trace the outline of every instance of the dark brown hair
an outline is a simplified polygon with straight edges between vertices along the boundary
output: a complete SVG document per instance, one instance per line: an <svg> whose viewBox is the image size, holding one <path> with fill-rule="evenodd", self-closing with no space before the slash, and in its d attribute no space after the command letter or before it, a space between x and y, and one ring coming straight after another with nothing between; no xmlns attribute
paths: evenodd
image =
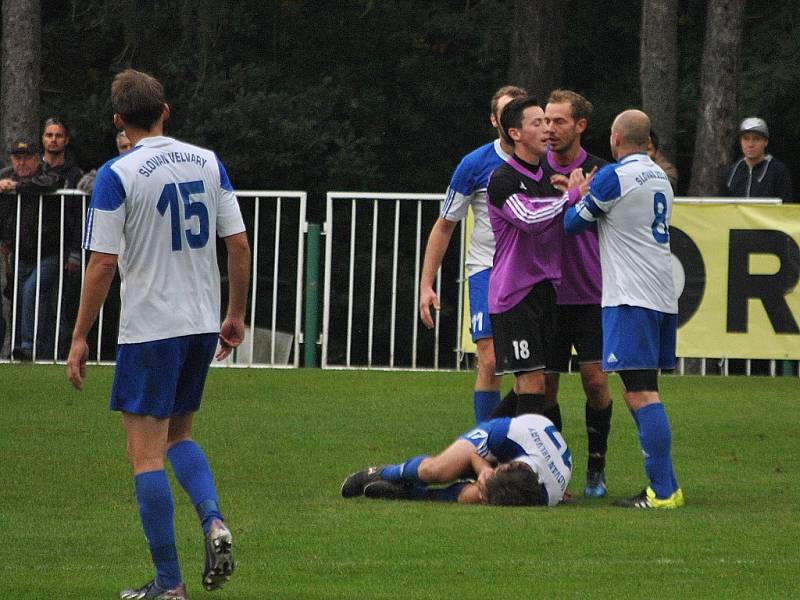
<svg viewBox="0 0 800 600"><path fill-rule="evenodd" d="M527 464L520 462L511 462L506 469L498 471L486 483L487 500L489 505L506 506L531 506L542 505L544 501L540 484L537 474Z"/></svg>
<svg viewBox="0 0 800 600"><path fill-rule="evenodd" d="M148 74L131 69L126 69L114 78L111 89L111 102L114 112L119 114L124 123L145 130L150 131L162 115L166 101L163 86L158 80Z"/></svg>
<svg viewBox="0 0 800 600"><path fill-rule="evenodd" d="M498 89L493 96L490 103L491 114L497 117L497 106L500 99L508 95L512 99L523 97L527 95L527 93L523 88L512 85L507 85Z"/></svg>

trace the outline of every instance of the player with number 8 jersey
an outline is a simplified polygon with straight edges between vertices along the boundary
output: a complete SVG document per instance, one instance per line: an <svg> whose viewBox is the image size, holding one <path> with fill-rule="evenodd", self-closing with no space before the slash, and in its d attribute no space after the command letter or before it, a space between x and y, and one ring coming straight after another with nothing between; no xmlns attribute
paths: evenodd
<svg viewBox="0 0 800 600"><path fill-rule="evenodd" d="M610 141L611 151L617 162L604 167L593 177L587 194L565 213L564 224L567 233L575 234L597 222L602 273L603 371L618 371L624 385L623 396L639 430L639 438L650 483L640 494L616 502L621 506L635 508L676 508L683 505L684 499L673 469L671 450L671 427L660 398L657 378L659 369L674 369L678 303L672 275L672 257L669 242L669 221L673 200L673 192L667 175L646 153L649 140L650 119L643 111L627 110L619 114L612 124Z"/></svg>

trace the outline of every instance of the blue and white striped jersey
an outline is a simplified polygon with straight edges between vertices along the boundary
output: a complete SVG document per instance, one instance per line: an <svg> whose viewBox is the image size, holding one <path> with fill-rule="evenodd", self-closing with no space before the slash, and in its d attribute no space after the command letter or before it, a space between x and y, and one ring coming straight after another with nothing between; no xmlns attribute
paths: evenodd
<svg viewBox="0 0 800 600"><path fill-rule="evenodd" d="M493 419L481 423L474 429L462 436L473 444L477 453L491 462L507 463L514 461L523 462L531 466L545 489L547 497L547 505L554 506L561 501L571 479L572 468L571 453L564 439L553 423L544 416L536 414L526 414L512 418L506 417Z"/></svg>
<svg viewBox="0 0 800 600"><path fill-rule="evenodd" d="M508 160L509 156L502 150L499 139L475 149L465 156L454 171L441 212L441 217L449 221L460 221L467 216L468 208L472 206L474 217L474 225L466 262L466 267L468 276L492 267L495 248L495 241L488 215L486 194L489 178L494 170Z"/></svg>
<svg viewBox="0 0 800 600"><path fill-rule="evenodd" d="M83 247L88 250L118 255L118 264L121 277L121 311L119 329L119 344L137 343L200 333L218 332L220 324L220 276L217 261L216 238L237 234L245 230L237 201L225 169L212 151L162 136L143 138L134 149L106 163L98 172L87 218Z"/></svg>
<svg viewBox="0 0 800 600"><path fill-rule="evenodd" d="M604 167L596 174L590 185L589 193L565 214L565 227L568 233L575 233L584 229L596 220L598 227L602 274L602 306L607 307L623 305L635 306L677 315L678 305L672 272L672 258L669 241L669 222L674 198L672 188L666 174L646 153L636 153L624 157L618 162Z"/></svg>

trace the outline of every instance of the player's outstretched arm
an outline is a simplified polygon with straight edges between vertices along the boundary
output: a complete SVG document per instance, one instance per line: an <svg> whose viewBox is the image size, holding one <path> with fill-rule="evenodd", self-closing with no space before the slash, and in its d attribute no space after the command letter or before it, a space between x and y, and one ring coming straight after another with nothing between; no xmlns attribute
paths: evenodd
<svg viewBox="0 0 800 600"><path fill-rule="evenodd" d="M232 349L240 345L244 338L244 321L247 296L249 285L251 253L246 232L242 232L224 238L228 254L229 295L226 315L220 330L220 349L215 356L218 361L223 360L231 353Z"/></svg>
<svg viewBox="0 0 800 600"><path fill-rule="evenodd" d="M422 322L430 329L434 327L434 320L430 309L431 305L437 310L441 309L438 296L433 287L437 271L441 265L444 256L457 223L443 218L439 217L433 227L427 241L420 283L419 311Z"/></svg>
<svg viewBox="0 0 800 600"><path fill-rule="evenodd" d="M89 331L95 322L104 303L117 266L117 255L98 252L93 252L90 257L85 274L84 285L67 363L67 375L69 380L76 389L81 390L86 371L86 362L88 358L89 351L86 339Z"/></svg>

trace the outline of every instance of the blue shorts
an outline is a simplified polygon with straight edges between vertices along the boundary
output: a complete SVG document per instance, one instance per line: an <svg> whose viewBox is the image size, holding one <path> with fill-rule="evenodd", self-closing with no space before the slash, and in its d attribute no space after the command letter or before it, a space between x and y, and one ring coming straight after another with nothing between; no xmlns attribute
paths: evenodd
<svg viewBox="0 0 800 600"><path fill-rule="evenodd" d="M206 333L133 344L122 344L118 347L115 373L109 409L140 415L147 415L162 419L197 411L200 405L206 376L218 342L218 333Z"/></svg>
<svg viewBox="0 0 800 600"><path fill-rule="evenodd" d="M669 314L640 307L623 305L602 308L603 348L602 367L604 371L614 371L639 369L674 369L676 360L675 356L676 342L677 314Z"/></svg>
<svg viewBox="0 0 800 600"><path fill-rule="evenodd" d="M471 318L470 327L472 341L475 342L481 339L493 337L491 322L489 317L488 302L488 298L489 280L491 272L491 268L479 272L469 277L468 282L470 313Z"/></svg>

